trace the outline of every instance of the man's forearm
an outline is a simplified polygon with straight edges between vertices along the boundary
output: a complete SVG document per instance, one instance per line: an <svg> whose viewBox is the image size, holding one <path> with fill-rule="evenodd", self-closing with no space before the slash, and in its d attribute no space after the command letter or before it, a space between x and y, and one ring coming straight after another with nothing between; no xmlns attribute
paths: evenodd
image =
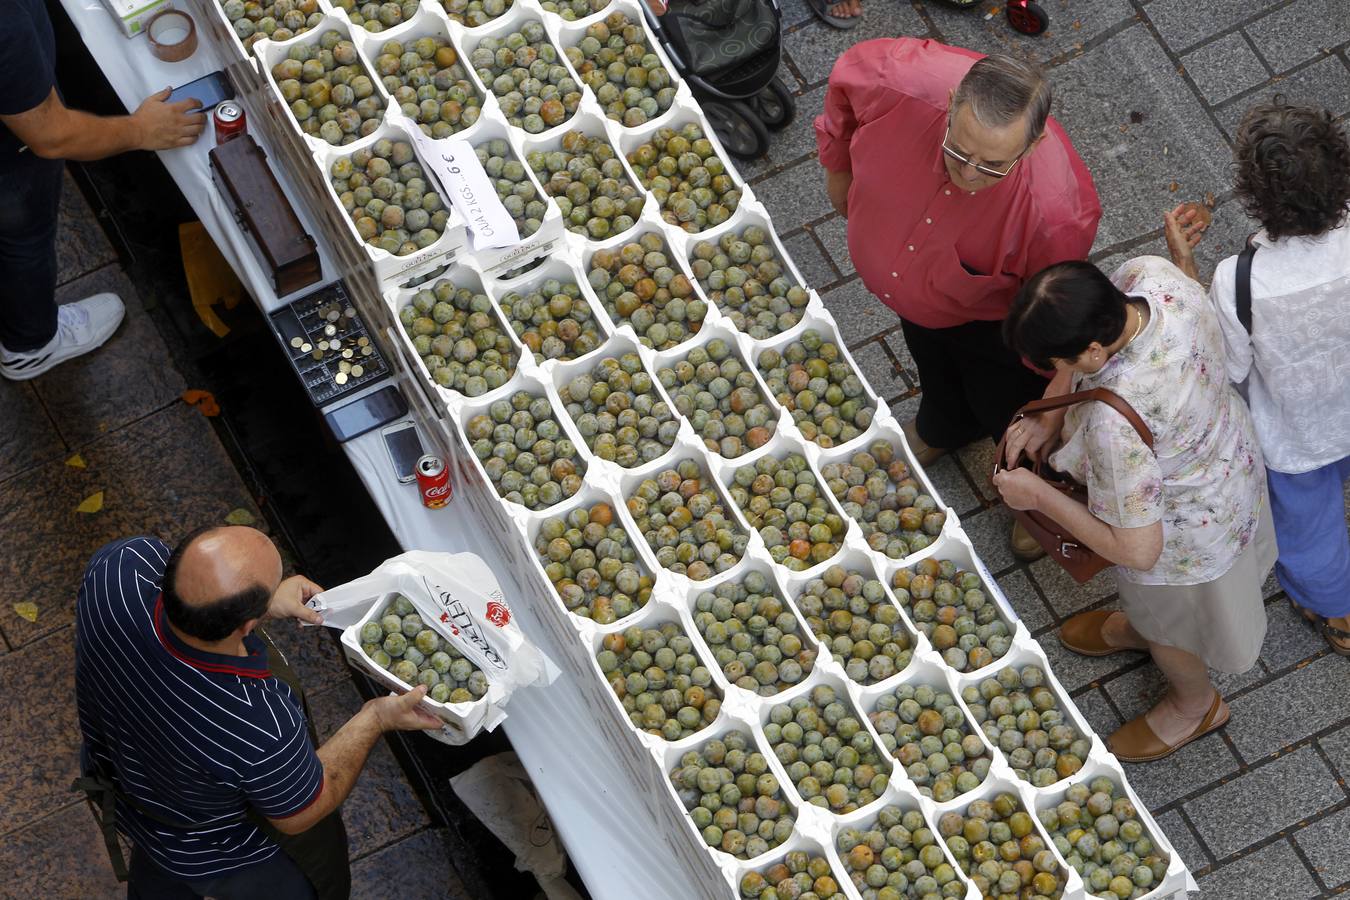
<svg viewBox="0 0 1350 900"><path fill-rule="evenodd" d="M323 784L319 797L305 810L288 818L270 820L278 829L288 834L301 833L316 824L338 808L349 795L364 766L370 751L383 732L375 713L366 705L318 749L317 754L323 766Z"/></svg>
<svg viewBox="0 0 1350 900"><path fill-rule="evenodd" d="M31 151L44 158L80 161L91 161L141 148L142 140L139 125L131 115L99 116L77 110L64 109L61 125L50 138L30 145Z"/></svg>

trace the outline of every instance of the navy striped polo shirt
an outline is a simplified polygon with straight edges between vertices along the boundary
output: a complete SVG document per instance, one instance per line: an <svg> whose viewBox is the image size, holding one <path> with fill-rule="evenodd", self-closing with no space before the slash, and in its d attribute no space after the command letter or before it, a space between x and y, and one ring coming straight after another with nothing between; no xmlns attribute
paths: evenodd
<svg viewBox="0 0 1350 900"><path fill-rule="evenodd" d="M169 628L161 596L161 584L170 549L159 539L140 537L110 543L95 554L80 588L76 612L76 692L85 752L143 809L182 827L169 827L118 801L118 829L165 871L184 879L216 877L272 857L280 848L242 815L250 807L270 819L298 814L318 798L323 782L323 769L308 734L298 698L268 670L267 648L255 634L246 638L247 658L206 653L184 644Z"/></svg>

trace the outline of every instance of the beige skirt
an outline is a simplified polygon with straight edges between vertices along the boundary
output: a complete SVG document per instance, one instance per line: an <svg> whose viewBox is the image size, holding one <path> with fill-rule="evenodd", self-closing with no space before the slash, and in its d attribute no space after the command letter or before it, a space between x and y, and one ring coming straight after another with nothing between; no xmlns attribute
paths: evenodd
<svg viewBox="0 0 1350 900"><path fill-rule="evenodd" d="M1137 584L1116 576L1120 607L1136 630L1148 641L1181 649L1200 657L1212 669L1231 674L1247 672L1256 662L1268 627L1261 588L1278 555L1273 523L1267 499L1263 504L1258 527L1253 539L1226 573L1214 581L1192 585Z"/></svg>

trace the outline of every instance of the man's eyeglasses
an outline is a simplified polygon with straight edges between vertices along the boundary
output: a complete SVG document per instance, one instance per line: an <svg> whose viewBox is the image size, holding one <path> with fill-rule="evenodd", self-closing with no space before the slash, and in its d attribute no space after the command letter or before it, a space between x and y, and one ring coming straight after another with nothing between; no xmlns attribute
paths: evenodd
<svg viewBox="0 0 1350 900"><path fill-rule="evenodd" d="M951 122L949 118L942 145L944 154L961 165L968 165L974 168L979 173L992 178L999 179L1003 178L1010 174L1015 166L1026 153L1025 149L1010 163L1003 169L998 169L978 163L972 162L970 158L961 153L949 144Z"/></svg>

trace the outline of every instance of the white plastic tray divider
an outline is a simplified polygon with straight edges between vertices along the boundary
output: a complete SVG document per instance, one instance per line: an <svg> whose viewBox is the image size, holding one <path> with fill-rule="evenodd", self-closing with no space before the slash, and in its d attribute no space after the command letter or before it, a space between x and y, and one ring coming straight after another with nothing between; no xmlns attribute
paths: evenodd
<svg viewBox="0 0 1350 900"><path fill-rule="evenodd" d="M945 502L935 485L914 459L911 449L904 442L902 429L891 416L875 416L872 423L859 439L834 448L817 448L816 461L821 468L831 463L847 463L856 453L868 451L871 446L881 440L890 444L898 457L908 465L911 475L919 482L921 494L926 494L936 500L940 510L945 513L947 523L956 521L955 510ZM915 559L919 558L923 551L912 554ZM891 560L883 554L877 554L883 559Z"/></svg>

